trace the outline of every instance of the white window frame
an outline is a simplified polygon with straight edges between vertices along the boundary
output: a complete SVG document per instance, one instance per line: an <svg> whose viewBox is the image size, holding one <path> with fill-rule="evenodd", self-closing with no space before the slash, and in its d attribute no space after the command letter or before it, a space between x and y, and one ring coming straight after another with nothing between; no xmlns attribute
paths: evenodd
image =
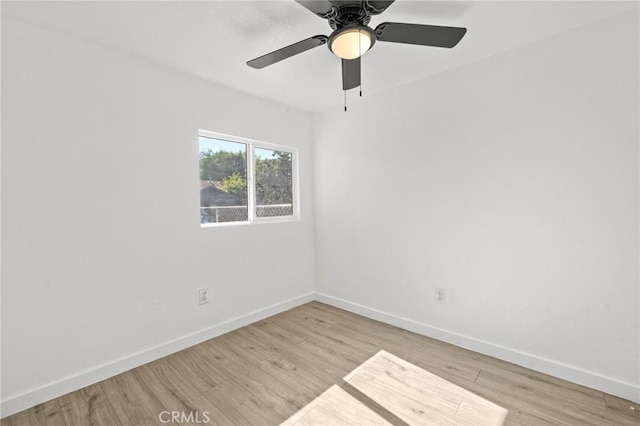
<svg viewBox="0 0 640 426"><path fill-rule="evenodd" d="M245 144L247 147L247 180L248 192L247 197L248 217L248 221L242 221L211 223L200 223L201 228L223 227L230 226L239 226L268 223L272 223L295 222L300 220L299 174L298 163L298 148L260 141L201 129L198 132L199 137L218 139ZM256 198L255 189L255 148L261 148L273 150L290 152L292 155L292 201L293 215L289 216L263 217L256 217L255 213L256 207L255 202Z"/></svg>

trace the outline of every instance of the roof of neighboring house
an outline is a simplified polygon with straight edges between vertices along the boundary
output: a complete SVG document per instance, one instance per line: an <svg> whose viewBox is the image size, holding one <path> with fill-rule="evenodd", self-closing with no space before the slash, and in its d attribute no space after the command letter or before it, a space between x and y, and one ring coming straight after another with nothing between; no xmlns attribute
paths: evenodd
<svg viewBox="0 0 640 426"><path fill-rule="evenodd" d="M201 207L220 206L241 206L246 204L241 199L213 186L207 182L208 186L201 188L200 193Z"/></svg>
<svg viewBox="0 0 640 426"><path fill-rule="evenodd" d="M199 180L200 188L201 189L220 183L218 182L214 182L207 180Z"/></svg>

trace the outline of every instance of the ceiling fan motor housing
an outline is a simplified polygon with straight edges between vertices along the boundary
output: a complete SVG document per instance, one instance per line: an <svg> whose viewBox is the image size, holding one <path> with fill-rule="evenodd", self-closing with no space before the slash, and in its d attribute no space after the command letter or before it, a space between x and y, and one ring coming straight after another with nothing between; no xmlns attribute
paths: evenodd
<svg viewBox="0 0 640 426"><path fill-rule="evenodd" d="M366 9L359 5L346 5L339 8L336 8L331 16L327 18L332 29L336 30L350 24L356 24L365 26L370 22L371 14Z"/></svg>

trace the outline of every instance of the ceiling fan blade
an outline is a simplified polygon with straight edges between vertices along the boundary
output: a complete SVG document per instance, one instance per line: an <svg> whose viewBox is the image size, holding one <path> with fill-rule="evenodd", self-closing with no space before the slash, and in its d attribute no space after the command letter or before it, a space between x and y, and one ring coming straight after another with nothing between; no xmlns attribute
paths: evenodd
<svg viewBox="0 0 640 426"><path fill-rule="evenodd" d="M378 41L393 42L437 47L452 48L460 41L467 31L466 28L437 26L413 24L384 22L376 27L375 32Z"/></svg>
<svg viewBox="0 0 640 426"><path fill-rule="evenodd" d="M358 7L362 4L362 0L329 0L330 3L335 6L339 8L343 6L358 6Z"/></svg>
<svg viewBox="0 0 640 426"><path fill-rule="evenodd" d="M364 7L373 15L379 14L385 11L395 0L389 0L385 1L381 0L364 0L363 3Z"/></svg>
<svg viewBox="0 0 640 426"><path fill-rule="evenodd" d="M360 86L361 80L361 59L360 57L350 60L342 59L342 70L343 86L343 90L348 90Z"/></svg>
<svg viewBox="0 0 640 426"><path fill-rule="evenodd" d="M333 12L334 7L330 1L326 0L294 0L299 4L318 16L324 18L328 18Z"/></svg>
<svg viewBox="0 0 640 426"><path fill-rule="evenodd" d="M253 68L260 69L308 50L326 43L329 37L322 35L317 35L293 44L254 59L247 62L247 65Z"/></svg>

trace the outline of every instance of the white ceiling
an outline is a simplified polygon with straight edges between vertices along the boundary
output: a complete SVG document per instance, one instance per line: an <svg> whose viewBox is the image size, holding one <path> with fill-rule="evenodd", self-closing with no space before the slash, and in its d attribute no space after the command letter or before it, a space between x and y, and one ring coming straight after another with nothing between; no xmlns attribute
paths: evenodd
<svg viewBox="0 0 640 426"><path fill-rule="evenodd" d="M329 35L331 31L327 21L316 16L292 0L275 1L223 1L61 2L2 2L2 15L24 21L146 58L168 67L305 111L316 111L331 108L342 109L341 71L340 60L322 46L260 70L251 69L244 63L253 58L317 34ZM378 43L363 58L362 80L364 95L368 96L555 35L638 7L638 2L554 1L543 2L505 1L416 1L398 0L382 14L371 18L371 28L385 21L468 27L468 33L454 49L445 49L390 43ZM357 89L348 92L349 102L357 102Z"/></svg>

